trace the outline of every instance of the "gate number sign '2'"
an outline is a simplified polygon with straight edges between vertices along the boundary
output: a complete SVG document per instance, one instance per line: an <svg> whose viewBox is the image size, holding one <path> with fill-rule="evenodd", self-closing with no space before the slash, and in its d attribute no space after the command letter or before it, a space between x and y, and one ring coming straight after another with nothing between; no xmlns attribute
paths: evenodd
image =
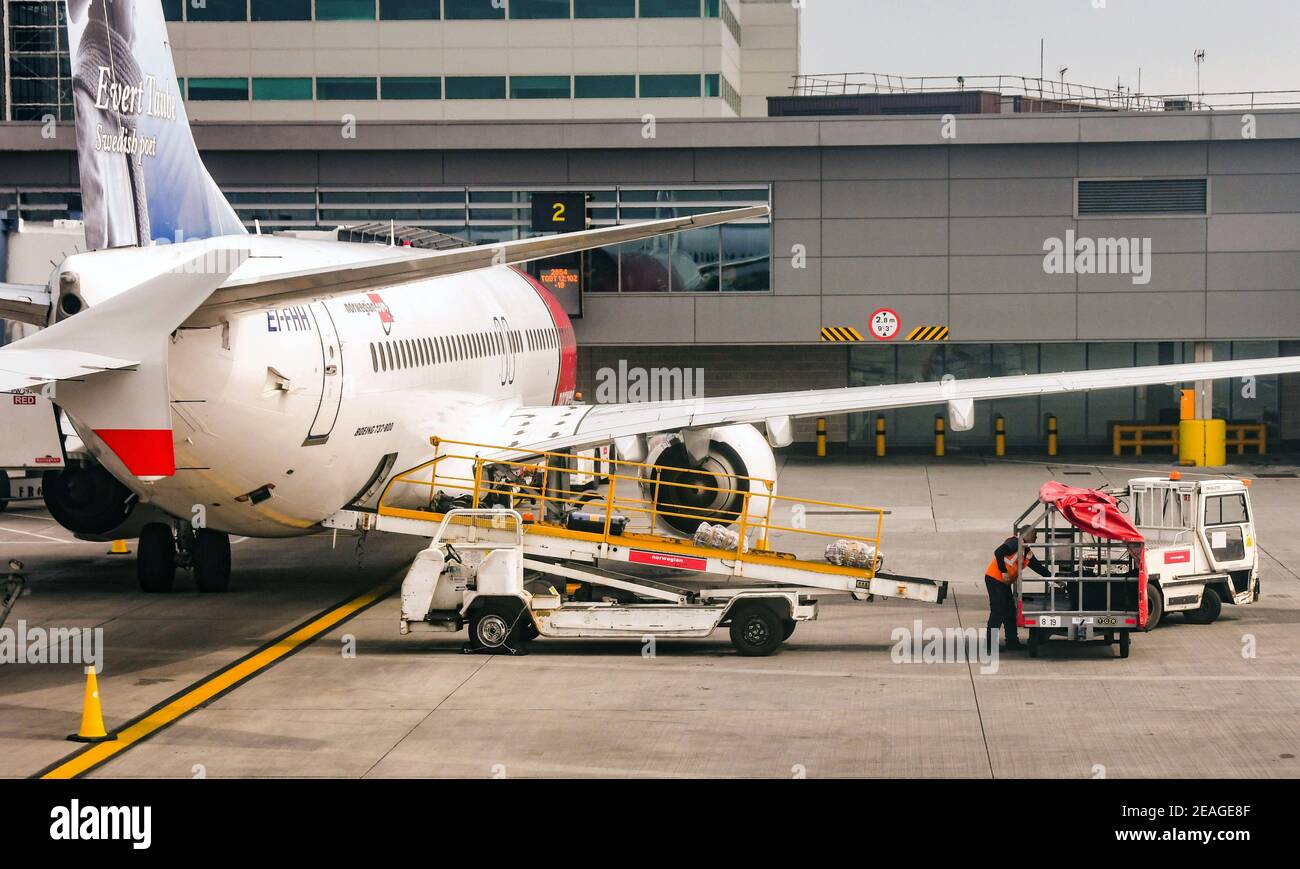
<svg viewBox="0 0 1300 869"><path fill-rule="evenodd" d="M896 312L888 308L879 308L871 314L870 327L873 335L879 340L889 340L899 333L900 325L900 319Z"/></svg>

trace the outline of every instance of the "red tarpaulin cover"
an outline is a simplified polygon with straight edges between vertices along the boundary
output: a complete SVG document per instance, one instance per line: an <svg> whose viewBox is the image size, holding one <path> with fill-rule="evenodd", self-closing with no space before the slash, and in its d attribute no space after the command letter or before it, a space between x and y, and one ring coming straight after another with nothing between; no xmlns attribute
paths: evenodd
<svg viewBox="0 0 1300 869"><path fill-rule="evenodd" d="M1103 539L1143 544L1139 560L1139 584L1138 595L1139 627L1145 627L1147 620L1147 573L1145 559L1144 537L1120 510L1116 498L1096 490L1070 486L1055 481L1046 483L1040 488L1039 502L1054 505L1064 518L1079 530Z"/></svg>

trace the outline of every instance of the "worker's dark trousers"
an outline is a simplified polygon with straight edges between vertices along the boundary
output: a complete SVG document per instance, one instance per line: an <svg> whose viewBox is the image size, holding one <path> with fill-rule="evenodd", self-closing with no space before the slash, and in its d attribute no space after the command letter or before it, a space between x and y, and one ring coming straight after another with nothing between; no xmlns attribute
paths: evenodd
<svg viewBox="0 0 1300 869"><path fill-rule="evenodd" d="M1019 642L1017 630L1015 605L1011 586L986 576L985 583L989 599L990 612L987 627L990 632L1001 627L1004 640L1013 645Z"/></svg>

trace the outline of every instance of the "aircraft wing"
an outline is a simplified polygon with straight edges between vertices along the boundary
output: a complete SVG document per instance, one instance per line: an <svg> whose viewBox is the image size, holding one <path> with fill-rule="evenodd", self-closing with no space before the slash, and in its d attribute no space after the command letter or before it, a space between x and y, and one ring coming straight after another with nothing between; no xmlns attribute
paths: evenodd
<svg viewBox="0 0 1300 869"><path fill-rule="evenodd" d="M347 266L337 266L226 282L185 323L189 326L212 325L229 315L271 306L276 307L307 302L502 265L510 265L673 233L713 226L734 221L767 217L770 209L764 205L684 217L627 224L485 245L404 255Z"/></svg>
<svg viewBox="0 0 1300 869"><path fill-rule="evenodd" d="M788 418L822 416L956 402L1066 393L1080 391L1300 372L1300 356L1139 367L945 381L719 397L677 401L592 405L519 407L504 422L502 445L519 454L588 446L640 435L743 423L777 423Z"/></svg>
<svg viewBox="0 0 1300 869"><path fill-rule="evenodd" d="M41 326L47 325L51 297L48 288L43 285L0 283L0 318Z"/></svg>

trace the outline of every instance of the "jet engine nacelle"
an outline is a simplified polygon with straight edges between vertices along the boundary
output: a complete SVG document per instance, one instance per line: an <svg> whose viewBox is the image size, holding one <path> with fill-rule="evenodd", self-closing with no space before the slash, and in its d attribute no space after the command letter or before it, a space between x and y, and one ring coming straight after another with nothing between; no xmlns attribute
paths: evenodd
<svg viewBox="0 0 1300 869"><path fill-rule="evenodd" d="M134 494L99 464L86 464L45 472L42 481L44 502L51 515L61 526L78 535L100 536L117 529L123 525L131 515L138 501Z"/></svg>
<svg viewBox="0 0 1300 869"><path fill-rule="evenodd" d="M749 522L767 521L772 502L766 495L775 494L775 482L770 493L763 481L776 481L776 460L772 449L763 433L753 425L743 424L717 427L662 437L651 444L645 463L659 467L646 471L647 480L643 485L647 498L654 500L659 519L678 533L691 534L703 523L733 525L739 520L748 494Z"/></svg>

